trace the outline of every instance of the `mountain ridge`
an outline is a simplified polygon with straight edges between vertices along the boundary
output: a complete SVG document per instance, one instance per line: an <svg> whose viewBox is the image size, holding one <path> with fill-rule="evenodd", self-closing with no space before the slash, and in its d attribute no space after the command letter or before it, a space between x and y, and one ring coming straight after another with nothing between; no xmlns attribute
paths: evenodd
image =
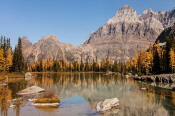
<svg viewBox="0 0 175 116"><path fill-rule="evenodd" d="M28 43L30 49L25 51L26 47L23 47L24 51L23 53L25 60L35 62L42 59L47 59L49 56L53 59L76 61L76 60L91 61L97 57L100 62L110 56L111 60L125 61L135 54L134 53L138 52L142 49L143 50L147 49L150 44L154 44L155 41L161 32L166 28L170 26L175 23L175 9L168 11L163 11L155 12L151 9L144 10L143 13L138 15L136 11L131 7L127 5L119 9L112 18L109 19L103 26L99 27L96 31L91 34L87 40L86 39L82 45L76 46L69 44L63 43L58 41L56 35L51 35L45 36L40 40L36 43L32 45Z"/></svg>

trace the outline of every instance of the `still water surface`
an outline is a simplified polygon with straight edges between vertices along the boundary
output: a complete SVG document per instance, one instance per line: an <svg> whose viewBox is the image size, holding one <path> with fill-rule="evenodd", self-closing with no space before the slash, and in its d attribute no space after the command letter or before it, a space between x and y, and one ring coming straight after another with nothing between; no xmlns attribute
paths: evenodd
<svg viewBox="0 0 175 116"><path fill-rule="evenodd" d="M9 86L0 86L0 115L3 116L104 116L164 116L175 116L175 92L169 90L163 89L157 88L159 87L154 87L147 83L143 83L135 81L129 78L128 79L117 76L104 76L100 73L39 73L29 81L21 80L13 81L7 84ZM16 98L21 97L16 95L17 92L23 89L32 85L36 85L41 87L47 90L55 90L57 96L61 97L61 103L59 108L38 108L31 106L31 102L25 102L19 105L15 108L9 108L8 101ZM120 101L120 105L119 110L117 109L107 113L103 114L99 114L96 110L96 104L101 100L109 98L114 98L112 97L117 97ZM142 86L148 88L148 90L141 90Z"/></svg>

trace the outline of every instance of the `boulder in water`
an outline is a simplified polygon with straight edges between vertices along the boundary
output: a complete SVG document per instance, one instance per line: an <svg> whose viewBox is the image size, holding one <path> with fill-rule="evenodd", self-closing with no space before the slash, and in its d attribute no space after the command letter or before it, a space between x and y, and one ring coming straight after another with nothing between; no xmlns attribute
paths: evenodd
<svg viewBox="0 0 175 116"><path fill-rule="evenodd" d="M25 95L36 94L42 92L46 91L45 90L37 86L32 86L27 88L23 90L22 90L17 93L19 95Z"/></svg>
<svg viewBox="0 0 175 116"><path fill-rule="evenodd" d="M117 108L119 106L119 102L118 98L113 98L111 99L105 99L104 101L100 101L99 104L98 102L96 108L98 112L104 112L110 110L114 108Z"/></svg>

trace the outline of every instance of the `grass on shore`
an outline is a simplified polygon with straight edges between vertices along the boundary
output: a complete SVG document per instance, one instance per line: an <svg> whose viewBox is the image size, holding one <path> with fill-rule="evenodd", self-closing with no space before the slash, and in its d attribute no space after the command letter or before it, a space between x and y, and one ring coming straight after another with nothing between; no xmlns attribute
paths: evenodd
<svg viewBox="0 0 175 116"><path fill-rule="evenodd" d="M45 98L39 98L39 99L34 102L36 103L60 103L60 99L58 97L54 96L55 97Z"/></svg>

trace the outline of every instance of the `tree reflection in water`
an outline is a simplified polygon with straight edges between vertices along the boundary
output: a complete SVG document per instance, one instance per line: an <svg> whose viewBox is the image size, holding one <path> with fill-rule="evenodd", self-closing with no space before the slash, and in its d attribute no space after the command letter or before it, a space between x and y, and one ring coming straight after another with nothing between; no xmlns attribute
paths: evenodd
<svg viewBox="0 0 175 116"><path fill-rule="evenodd" d="M0 86L0 100L1 114L3 116L8 116L8 100L12 99L11 98L11 90L8 89L8 86Z"/></svg>
<svg viewBox="0 0 175 116"><path fill-rule="evenodd" d="M151 84L137 82L130 79L126 79L119 76L109 75L111 76L105 76L101 73L36 73L37 76L28 82L24 81L24 80L17 83L12 83L8 85L7 89L1 90L0 91L9 91L4 94L0 94L1 106L1 115L7 116L8 110L8 106L7 102L9 99L16 98L16 92L30 85L36 85L46 89L47 90L51 89L55 89L58 96L63 99L68 98L75 96L80 96L88 103L91 108L91 110L95 112L96 103L107 98L118 97L120 101L120 109L115 115L121 116L125 115L126 116L132 116L130 115L137 116L143 115L150 116L175 116L175 94L173 91L157 88L150 85ZM20 105L16 110L16 116L20 114ZM149 89L147 90L140 90L141 86ZM114 115L114 111L109 113L104 115ZM54 110L51 112L60 113ZM60 110L62 109L58 109L58 111Z"/></svg>

